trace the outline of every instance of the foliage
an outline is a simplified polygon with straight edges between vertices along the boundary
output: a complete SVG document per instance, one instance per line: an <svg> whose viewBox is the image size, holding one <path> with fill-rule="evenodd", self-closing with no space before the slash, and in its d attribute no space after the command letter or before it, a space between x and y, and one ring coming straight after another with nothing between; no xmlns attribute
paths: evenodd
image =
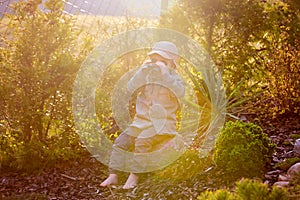
<svg viewBox="0 0 300 200"><path fill-rule="evenodd" d="M54 136L42 142L37 140L32 140L28 143L24 143L23 141L19 141L18 135L13 135L8 133L0 136L0 145L1 149L0 156L1 169L15 169L28 174L41 172L44 168L53 166L58 163L71 160L78 158L85 153L84 148L79 146L80 142L78 137L76 133L70 133L70 135L62 137Z"/></svg>
<svg viewBox="0 0 300 200"><path fill-rule="evenodd" d="M78 41L78 32L73 29L73 19L63 14L63 2L59 0L50 0L43 2L46 12L39 9L40 0L31 0L29 1L20 1L13 4L14 14L7 15L10 20L7 31L1 38L0 59L1 66L0 71L0 102L2 106L0 118L1 153L0 160L2 167L13 167L27 171L42 168L55 160L60 161L66 159L76 158L77 147L80 152L80 141L74 131L71 106L72 83L82 60L91 47L90 38ZM71 147L74 152L69 152Z"/></svg>
<svg viewBox="0 0 300 200"><path fill-rule="evenodd" d="M300 173L297 173L296 175L295 173L292 179L289 184L289 190L288 188L290 195L291 193L291 196L299 197L300 195Z"/></svg>
<svg viewBox="0 0 300 200"><path fill-rule="evenodd" d="M2 119L7 127L18 131L23 141L28 143L34 138L41 141L46 139L51 128L58 131L69 131L72 127L70 103L71 87L71 83L78 68L80 63L81 57L75 57L76 45L76 34L72 31L71 20L62 14L62 2L57 0L49 0L43 4L50 12L43 12L38 9L40 1L35 0L33 1L20 1L14 5L15 15L10 15L9 34L4 39L5 45L1 50L1 97L0 101L5 107L1 111Z"/></svg>
<svg viewBox="0 0 300 200"><path fill-rule="evenodd" d="M293 157L291 158L287 158L281 162L275 164L275 168L279 168L283 170L287 170L293 165L298 162L300 162L300 158L298 157Z"/></svg>
<svg viewBox="0 0 300 200"><path fill-rule="evenodd" d="M252 1L244 0L240 1L218 0L180 0L172 9L169 13L162 17L161 21L161 26L177 30L190 36L204 46L210 54L221 72L227 89L227 96L229 100L228 113L237 114L246 109L245 101L260 102L254 105L248 104L255 111L260 112L266 117L275 117L283 113L298 113L299 107L299 65L299 32L300 27L299 12L299 8L295 0L285 1L264 1L256 0Z"/></svg>
<svg viewBox="0 0 300 200"><path fill-rule="evenodd" d="M200 158L198 149L190 148L181 155L181 157L173 163L164 169L155 173L155 176L159 178L160 179L170 179L170 178L175 181L181 181L188 180L198 175L204 171L208 168L209 168L212 163L211 161L211 157L201 158Z"/></svg>
<svg viewBox="0 0 300 200"><path fill-rule="evenodd" d="M215 191L207 191L201 194L198 198L198 200L209 200L213 199L224 200L276 200L286 199L288 198L288 194L286 190L284 189L280 189L276 187L273 187L270 191L266 185L258 181L247 179L242 179L236 183L236 187L234 191L235 192L231 192L226 189L222 189Z"/></svg>
<svg viewBox="0 0 300 200"><path fill-rule="evenodd" d="M196 199L201 200L234 200L236 199L232 193L231 193L227 190L215 190L217 191L212 192L214 191L208 191L201 193L201 195Z"/></svg>
<svg viewBox="0 0 300 200"><path fill-rule="evenodd" d="M243 177L248 178L257 177L261 177L264 171L266 164L270 159L274 150L275 145L271 143L269 138L262 130L259 126L251 123L246 123L239 121L234 122L230 121L225 124L225 125L218 137L215 147L215 152L213 156L213 159L217 167L221 170L226 174L230 174L231 178L238 179Z"/></svg>
<svg viewBox="0 0 300 200"><path fill-rule="evenodd" d="M275 118L283 114L299 114L299 88L300 84L299 79L300 74L299 67L299 35L300 29L299 10L299 6L295 6L295 1L292 0L288 1L268 1L264 6L264 12L266 13L269 29L265 34L263 38L263 44L267 50L260 55L264 58L262 63L264 72L264 84L268 85L264 95L261 99L260 104L257 108L257 110L262 116Z"/></svg>
<svg viewBox="0 0 300 200"><path fill-rule="evenodd" d="M260 74L258 67L252 61L254 56L256 56L260 49L255 49L251 44L259 41L267 28L265 24L265 15L259 1L241 1L237 2L233 1L220 0L208 1L210 0L195 1L197 0L190 1L182 0L162 21L162 26L173 28L188 34L206 48L223 74L223 77L232 91L237 84L242 80L244 84L243 90L249 82L250 78L253 78L253 74ZM176 25L183 23L189 28L181 28Z"/></svg>
<svg viewBox="0 0 300 200"><path fill-rule="evenodd" d="M297 134L296 132L295 134L293 133L288 136L295 141L300 138L300 133Z"/></svg>
<svg viewBox="0 0 300 200"><path fill-rule="evenodd" d="M10 22L5 33L1 35L0 60L1 65L0 72L0 103L4 106L0 111L0 130L1 142L0 162L2 167L14 167L30 171L30 165L25 161L32 156L37 168L49 165L53 162L67 159L76 158L75 153L81 150L80 141L75 132L75 128L73 123L71 102L73 82L81 63L97 42L102 41L121 32L139 27L147 23L152 24L157 23L152 20L147 20L128 18L106 18L104 23L98 21L93 28L96 32L88 33L91 29L78 21L84 16L68 16L63 13L63 0L50 0L46 1L36 0L24 0L13 4L14 14L7 14L6 20ZM112 138L117 137L118 129L113 119L110 107L109 98L114 85L121 76L131 67L136 66L138 61L142 62L144 58L137 55L132 57L125 55L114 65L105 72L105 79L97 89L97 112L100 123L107 134ZM45 9L39 10L42 2ZM69 148L73 151L68 152Z"/></svg>
<svg viewBox="0 0 300 200"><path fill-rule="evenodd" d="M0 155L0 169L8 167L12 167L10 165L10 163L14 162L15 158L15 154L22 145L23 143L19 141L18 136L18 134L8 132L4 134L1 134L0 137L0 150L1 148Z"/></svg>
<svg viewBox="0 0 300 200"><path fill-rule="evenodd" d="M269 100L264 102L268 109L263 109L262 115L266 114L268 116L275 118L280 115L293 113L298 115L300 112L300 78L300 60L299 62L300 51L299 44L295 47L289 44L282 44L278 47L272 52L270 54L267 66L267 73L273 74L267 79L268 86L265 98Z"/></svg>

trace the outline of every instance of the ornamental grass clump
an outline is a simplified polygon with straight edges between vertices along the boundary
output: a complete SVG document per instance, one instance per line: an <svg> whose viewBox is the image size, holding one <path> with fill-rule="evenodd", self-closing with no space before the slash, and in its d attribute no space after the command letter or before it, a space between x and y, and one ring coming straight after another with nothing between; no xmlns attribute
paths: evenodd
<svg viewBox="0 0 300 200"><path fill-rule="evenodd" d="M270 140L260 127L252 123L247 123L239 121L234 122L230 121L226 123L219 136L215 146L215 152L213 156L213 159L218 169L219 169L226 174L231 176L229 177L235 180L239 179L243 177L246 178L262 177L263 173L265 170L266 165L270 160L275 149L275 146Z"/></svg>

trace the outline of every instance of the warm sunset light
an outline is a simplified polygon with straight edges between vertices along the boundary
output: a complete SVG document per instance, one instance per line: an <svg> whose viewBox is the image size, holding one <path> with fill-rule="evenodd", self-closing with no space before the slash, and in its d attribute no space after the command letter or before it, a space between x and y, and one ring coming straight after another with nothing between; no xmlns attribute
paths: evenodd
<svg viewBox="0 0 300 200"><path fill-rule="evenodd" d="M112 200L137 199L150 200L213 200L217 199L232 200L262 199L267 200L300 199L300 17L300 0L0 0L0 199L57 200L79 199Z"/></svg>

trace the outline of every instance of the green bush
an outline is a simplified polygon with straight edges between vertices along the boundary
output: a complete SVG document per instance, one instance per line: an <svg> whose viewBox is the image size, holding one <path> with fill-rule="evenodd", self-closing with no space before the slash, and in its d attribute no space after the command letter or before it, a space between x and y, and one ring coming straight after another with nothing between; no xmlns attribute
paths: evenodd
<svg viewBox="0 0 300 200"><path fill-rule="evenodd" d="M15 138L11 137L6 139L5 143L2 143L0 154L0 169L3 170L9 169L18 171L26 174L37 173L41 172L44 168L51 167L61 162L77 159L81 156L86 152L84 148L80 146L79 138L72 138L71 136L61 138L55 137L51 138L47 141L41 142L37 140L32 140L28 143L21 142L17 142ZM2 136L0 139L4 139Z"/></svg>
<svg viewBox="0 0 300 200"><path fill-rule="evenodd" d="M291 197L298 197L299 199L300 195L300 173L296 173L298 174L295 174L289 184L289 186L288 190L290 194Z"/></svg>
<svg viewBox="0 0 300 200"><path fill-rule="evenodd" d="M248 179L244 179L236 183L236 187L234 191L235 192L231 192L226 189L222 189L215 191L206 191L201 194L198 198L198 200L283 200L288 198L288 194L286 190L284 189L280 189L276 187L274 187L270 190L269 191L268 186L258 181Z"/></svg>
<svg viewBox="0 0 300 200"><path fill-rule="evenodd" d="M67 16L63 12L63 2L60 0L53 0L43 1L37 0L25 1L26 0L17 2L12 5L14 15L7 15L9 22L7 30L0 38L2 44L0 48L0 102L3 106L0 112L0 120L6 129L13 129L17 130L25 143L29 143L32 139L36 139L40 141L46 140L52 130L59 132L68 131L72 125L71 107L72 87L74 79L82 61L85 57L85 53L88 49L87 45L82 47L79 38L79 31L74 31L72 18ZM50 12L45 12L39 9L41 3Z"/></svg>
<svg viewBox="0 0 300 200"><path fill-rule="evenodd" d="M222 170L226 174L230 175L230 176L234 181L243 177L245 178L261 177L265 168L266 164L271 157L274 150L275 145L271 143L270 139L268 137L259 126L251 123L246 123L239 121L234 122L230 121L225 124L225 125L220 134L215 146L215 152L213 156L213 159L218 169Z"/></svg>
<svg viewBox="0 0 300 200"><path fill-rule="evenodd" d="M13 14L7 14L8 23L7 30L0 37L0 104L3 105L0 110L0 167L30 172L42 169L50 164L64 160L75 159L80 148L80 142L76 135L72 115L71 99L73 82L82 61L91 48L89 37L82 36L79 31L74 29L75 24L73 18L63 14L63 0L22 0L12 4ZM41 8L40 3L49 11L44 12Z"/></svg>
<svg viewBox="0 0 300 200"><path fill-rule="evenodd" d="M201 194L197 199L200 200L234 200L236 199L234 195L235 194L230 193L228 190L218 190L216 191L207 191Z"/></svg>
<svg viewBox="0 0 300 200"><path fill-rule="evenodd" d="M299 57L300 53L300 45L297 39L296 41L296 45L284 44L280 43L276 49L272 52L270 52L269 57L268 63L266 66L266 73L268 76L265 80L268 87L265 93L264 98L258 108L260 110L260 114L269 117L275 118L281 115L289 115L294 114L298 115L300 112L300 89L299 91L300 81L299 77L300 75L300 61Z"/></svg>
<svg viewBox="0 0 300 200"><path fill-rule="evenodd" d="M12 131L7 131L0 134L0 170L2 170L4 168L11 167L10 164L11 163L15 161L15 152L17 152L19 148L23 145L23 143L19 141L18 134Z"/></svg>
<svg viewBox="0 0 300 200"><path fill-rule="evenodd" d="M226 86L227 95L231 97L229 100L228 111L236 113L249 107L253 109L255 113L259 113L265 117L276 117L282 115L299 114L300 110L300 92L299 87L300 81L299 77L300 71L299 62L300 64L299 53L300 55L299 34L300 27L299 12L298 1L293 0L287 1L268 1L254 0L250 1L246 0L237 1L185 0L178 0L178 3L174 5L167 14L163 15L160 21L161 26L174 29L190 36L201 44L207 50L217 66L222 73L222 78ZM242 102L246 102L252 100L247 106L236 106Z"/></svg>

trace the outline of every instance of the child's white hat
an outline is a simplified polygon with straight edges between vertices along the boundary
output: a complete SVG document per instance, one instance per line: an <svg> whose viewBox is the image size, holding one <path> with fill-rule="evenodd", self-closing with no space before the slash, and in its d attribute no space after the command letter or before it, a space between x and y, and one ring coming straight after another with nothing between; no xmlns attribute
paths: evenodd
<svg viewBox="0 0 300 200"><path fill-rule="evenodd" d="M167 41L162 41L155 43L151 51L151 52L148 53L148 55L158 54L163 57L170 60L173 60L174 63L177 67L176 59L177 61L178 55L178 50L176 46L176 45L171 42Z"/></svg>

